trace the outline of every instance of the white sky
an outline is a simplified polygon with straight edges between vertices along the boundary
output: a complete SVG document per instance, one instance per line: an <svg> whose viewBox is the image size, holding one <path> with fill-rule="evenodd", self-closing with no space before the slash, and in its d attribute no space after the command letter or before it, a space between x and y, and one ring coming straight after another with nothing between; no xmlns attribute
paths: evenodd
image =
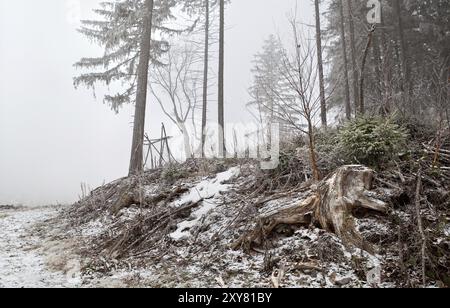
<svg viewBox="0 0 450 308"><path fill-rule="evenodd" d="M74 90L71 78L78 73L71 67L80 57L99 55L100 50L75 31L77 25L75 21L79 16L84 19L92 17L91 10L101 1L93 0L0 0L0 204L16 203L31 204L69 203L77 200L82 182L94 187L127 174L132 128L132 108L126 106L118 116L112 112L108 106L102 104L102 91L94 98L91 91L83 89ZM286 14L295 7L295 0L235 0L227 7L226 58L226 122L248 121L251 117L244 110L248 100L247 90L250 85L253 55L259 51L265 38L271 33L282 34L290 30L286 24ZM148 108L148 131L158 130L161 122L168 120L162 117L158 105L151 102ZM298 0L299 12L303 20L311 20L313 11L309 0ZM213 107L209 113L213 121L217 114ZM79 15L75 9L79 5L81 9Z"/></svg>

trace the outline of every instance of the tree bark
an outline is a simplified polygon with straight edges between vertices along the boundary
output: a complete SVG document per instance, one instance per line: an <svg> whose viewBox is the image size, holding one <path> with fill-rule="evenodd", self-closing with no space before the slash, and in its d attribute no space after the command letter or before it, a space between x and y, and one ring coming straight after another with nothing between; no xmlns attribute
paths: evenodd
<svg viewBox="0 0 450 308"><path fill-rule="evenodd" d="M344 68L344 85L345 103L345 107L346 117L349 121L351 119L351 115L352 111L350 100L350 94L349 81L348 74L349 74L348 70L347 47L345 33L344 10L344 0L340 0L340 20L342 52Z"/></svg>
<svg viewBox="0 0 450 308"><path fill-rule="evenodd" d="M314 129L312 121L312 116L308 116L308 138L310 157L311 167L313 175L313 177L315 181L319 181L321 180L321 176L317 163L317 157L315 149L315 140Z"/></svg>
<svg viewBox="0 0 450 308"><path fill-rule="evenodd" d="M152 23L153 16L154 0L145 0L145 13L141 40L140 45L140 54L138 68L137 87L135 107L134 122L131 156L129 170L129 175L136 175L143 172L143 148L145 128L145 120L147 96L148 79L151 45Z"/></svg>
<svg viewBox="0 0 450 308"><path fill-rule="evenodd" d="M441 104L442 108L441 112L445 114L447 122L450 128L450 119L449 112L450 104L448 103L450 98L450 34L444 33L441 42L442 48L441 46L440 56L442 60L442 70L441 75L442 83L440 91L442 92Z"/></svg>
<svg viewBox="0 0 450 308"><path fill-rule="evenodd" d="M317 51L318 63L319 79L320 95L321 117L321 122L323 127L326 128L327 126L327 110L325 93L324 72L323 66L322 43L321 23L320 12L320 5L319 0L315 0L315 4L316 26L316 37Z"/></svg>
<svg viewBox="0 0 450 308"><path fill-rule="evenodd" d="M219 157L224 158L225 156L225 138L224 113L224 54L225 56L224 48L225 20L225 0L220 0L220 19L219 42L219 65L218 88L218 113L219 137L218 141L219 151Z"/></svg>
<svg viewBox="0 0 450 308"><path fill-rule="evenodd" d="M189 134L188 130L187 130L185 122L180 121L178 124L179 128L183 135L185 152L186 160L188 160L192 158L192 153L190 145L191 145Z"/></svg>
<svg viewBox="0 0 450 308"><path fill-rule="evenodd" d="M421 201L422 179L422 169L420 168L417 174L417 179L415 199L415 210L417 218L417 222L420 235L421 239L421 258L422 276L422 280L423 288L426 288L426 251L427 239L424 230L422 218L421 213Z"/></svg>
<svg viewBox="0 0 450 308"><path fill-rule="evenodd" d="M204 59L204 63L203 86L203 95L202 118L202 126L201 153L203 159L205 156L206 131L207 119L208 97L208 82L209 60L209 38L210 16L210 11L209 0L205 0L205 40Z"/></svg>
<svg viewBox="0 0 450 308"><path fill-rule="evenodd" d="M367 243L357 229L357 225L353 214L355 209L364 209L377 212L387 213L387 204L380 200L371 192L374 175L374 171L362 166L343 166L332 175L319 184L317 190L303 201L289 206L282 206L278 209L272 209L256 218L257 224L253 230L243 235L237 242L231 246L235 249L257 245L261 245L268 236L280 225L308 226L312 224L318 225L325 230L339 236L346 245L358 247L369 252L374 252L373 247Z"/></svg>
<svg viewBox="0 0 450 308"><path fill-rule="evenodd" d="M381 23L379 28L380 38L380 49L382 53L382 60L380 61L382 70L382 80L381 85L383 111L384 109L386 114L388 114L391 112L391 104L390 99L392 95L391 92L392 91L391 82L392 68L389 61L391 57L389 54L390 50L390 45L386 38L384 17L383 4L385 2L380 0L381 10Z"/></svg>
<svg viewBox="0 0 450 308"><path fill-rule="evenodd" d="M353 14L352 4L352 0L347 0L348 19L349 23L350 39L350 53L352 68L352 78L353 96L355 111L356 115L359 111L359 113L364 114L363 109L359 104L358 94L359 96L358 89L358 71L356 57L356 45L355 34Z"/></svg>
<svg viewBox="0 0 450 308"><path fill-rule="evenodd" d="M379 100L375 103L381 104L382 100L382 92L381 88L382 82L381 63L382 63L380 51L380 43L379 39L378 34L374 33L372 45L373 59L374 70L376 79L376 89L375 89L377 96L377 100ZM383 116L389 112L385 109L385 106L381 106Z"/></svg>

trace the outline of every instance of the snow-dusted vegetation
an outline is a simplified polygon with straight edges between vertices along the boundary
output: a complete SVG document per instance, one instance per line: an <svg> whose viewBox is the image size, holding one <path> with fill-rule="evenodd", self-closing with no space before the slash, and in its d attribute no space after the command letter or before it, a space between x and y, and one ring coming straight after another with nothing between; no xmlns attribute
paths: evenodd
<svg viewBox="0 0 450 308"><path fill-rule="evenodd" d="M13 205L0 205L0 288L58 287L247 288L450 288L450 2L409 0L376 1L330 0L299 1L287 4L281 0L95 0L90 14L83 12L80 1L70 2L82 15L64 27L55 26L57 18L37 14L46 32L25 18L2 23L1 32L0 56L2 72L0 79L0 202ZM72 191L67 205L30 207L19 205L26 194L40 199L29 204L54 203L64 192ZM95 174L94 188L82 183L81 192L67 181L69 170L79 183L86 174ZM98 99L106 105L97 116L82 103ZM0 21L7 17L5 8L16 6L11 2L0 3ZM47 33L63 33L67 43ZM117 114L106 122L105 111ZM83 106L68 110L74 101ZM61 101L57 108L49 108L54 101ZM178 302L190 300L187 292ZM79 41L70 36L76 29ZM269 302L271 294L261 294ZM61 10L59 1L52 9ZM27 30L19 31L21 21Z"/></svg>

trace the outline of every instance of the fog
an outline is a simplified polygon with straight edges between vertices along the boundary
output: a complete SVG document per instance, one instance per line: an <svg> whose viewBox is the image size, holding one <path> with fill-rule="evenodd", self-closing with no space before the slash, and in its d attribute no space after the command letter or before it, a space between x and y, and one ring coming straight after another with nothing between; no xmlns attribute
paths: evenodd
<svg viewBox="0 0 450 308"><path fill-rule="evenodd" d="M18 204L35 205L73 202L77 200L81 183L85 183L92 188L127 174L132 128L132 109L129 105L116 114L102 103L102 94L109 89L99 89L95 98L91 90L73 88L72 79L78 72L72 66L81 57L98 55L102 51L76 32L77 20L93 17L91 11L101 1L87 0L76 1L47 0L43 1L21 0L0 0L0 204ZM235 0L227 7L226 18L227 28L226 35L225 84L226 122L250 121L250 114L242 111L249 99L247 90L250 85L253 55L259 51L265 38L272 33L282 35L290 30L286 22L287 13L295 7L295 0ZM158 105L150 101L148 109L147 132L158 131L160 123L167 120L163 117ZM298 1L299 14L304 21L310 21L312 17L311 1ZM213 120L216 116L216 111L212 107L208 114Z"/></svg>

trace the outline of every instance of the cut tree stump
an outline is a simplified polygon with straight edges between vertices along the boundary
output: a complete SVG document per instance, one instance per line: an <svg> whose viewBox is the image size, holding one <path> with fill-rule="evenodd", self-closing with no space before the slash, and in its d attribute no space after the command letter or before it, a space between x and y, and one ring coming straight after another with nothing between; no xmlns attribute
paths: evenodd
<svg viewBox="0 0 450 308"><path fill-rule="evenodd" d="M230 247L234 249L256 245L261 245L266 238L280 225L287 225L308 226L315 223L325 230L336 234L347 245L352 245L370 252L374 251L372 247L364 241L357 229L353 212L357 209L365 209L383 213L387 212L387 205L382 201L376 198L375 194L371 192L374 175L374 171L364 166L354 165L340 167L335 173L319 183L317 187L310 197L299 203L258 217L255 228L243 236Z"/></svg>

